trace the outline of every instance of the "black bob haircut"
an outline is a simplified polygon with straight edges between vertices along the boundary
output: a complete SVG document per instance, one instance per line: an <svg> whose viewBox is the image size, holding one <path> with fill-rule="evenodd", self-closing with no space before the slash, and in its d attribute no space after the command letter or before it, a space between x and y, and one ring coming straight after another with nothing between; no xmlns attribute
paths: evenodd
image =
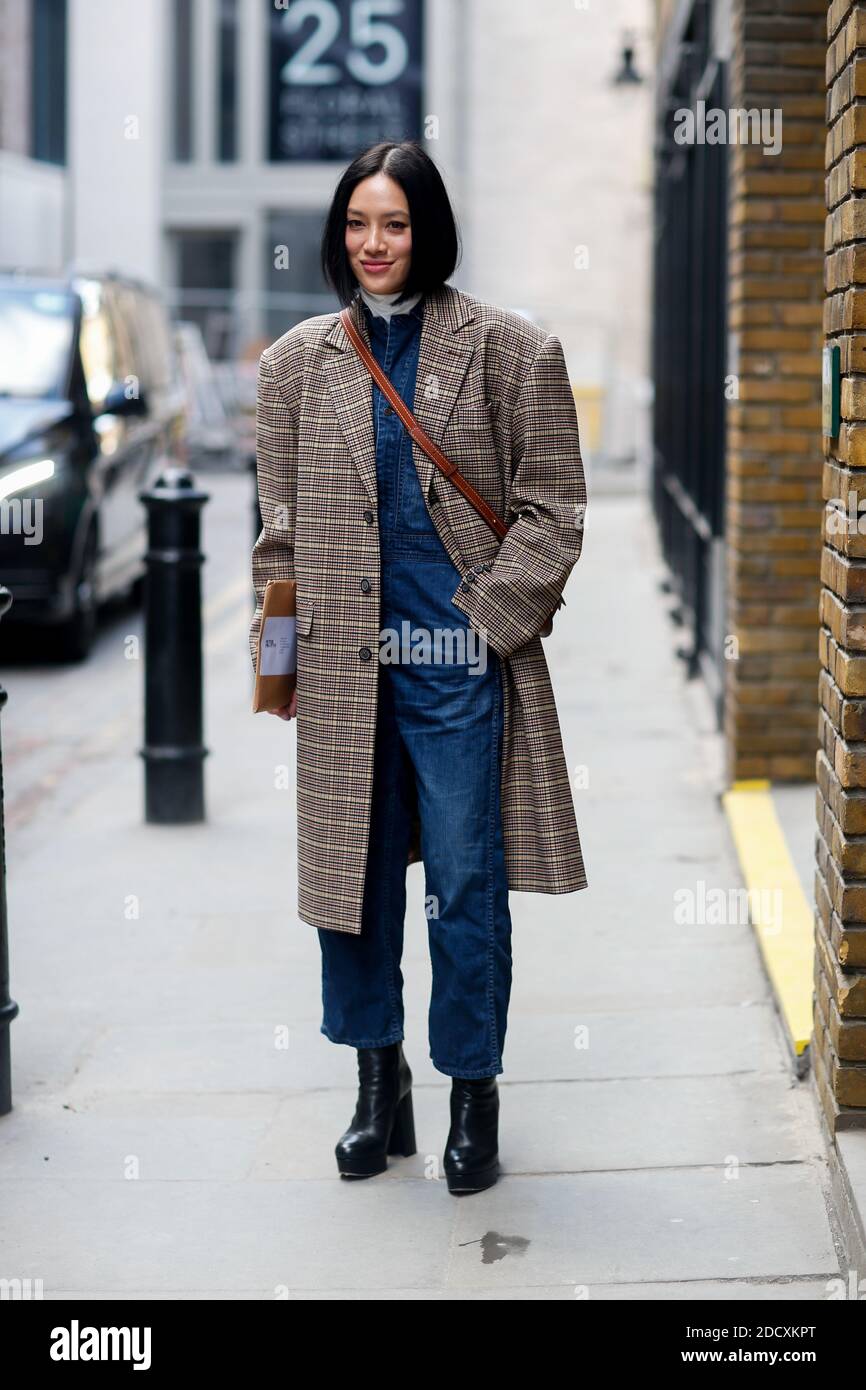
<svg viewBox="0 0 866 1390"><path fill-rule="evenodd" d="M335 291L342 306L349 305L359 283L351 268L345 246L347 211L355 187L364 179L381 172L400 185L407 199L412 236L412 248L409 275L397 303L417 293L436 290L446 282L458 263L460 247L456 221L443 180L434 162L416 141L404 141L399 143L381 142L358 155L344 172L336 188L324 225L321 244L321 266L326 281Z"/></svg>

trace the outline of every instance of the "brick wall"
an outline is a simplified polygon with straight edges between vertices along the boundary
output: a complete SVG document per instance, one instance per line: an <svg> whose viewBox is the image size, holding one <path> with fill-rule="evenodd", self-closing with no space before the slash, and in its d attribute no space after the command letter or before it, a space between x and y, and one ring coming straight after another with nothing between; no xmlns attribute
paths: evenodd
<svg viewBox="0 0 866 1390"><path fill-rule="evenodd" d="M737 349L731 368L739 377L739 399L729 401L726 475L727 631L737 639L736 657L726 663L725 731L730 779L812 780L815 754L815 690L819 667L815 646L815 615L820 587L820 373L824 199L824 65L826 54L826 0L735 0L729 97L733 108L782 110L783 140L779 155L765 155L761 146L738 144L730 148L729 328Z"/></svg>
<svg viewBox="0 0 866 1390"><path fill-rule="evenodd" d="M817 756L817 805L816 940L814 1027L815 1077L831 1129L866 1127L866 507L860 524L857 509L866 487L866 6L835 0L827 14L827 67L825 327L827 341L839 345L842 377L842 421L838 438L825 440L823 479L824 517L820 604L819 750ZM854 522L847 515L853 501Z"/></svg>

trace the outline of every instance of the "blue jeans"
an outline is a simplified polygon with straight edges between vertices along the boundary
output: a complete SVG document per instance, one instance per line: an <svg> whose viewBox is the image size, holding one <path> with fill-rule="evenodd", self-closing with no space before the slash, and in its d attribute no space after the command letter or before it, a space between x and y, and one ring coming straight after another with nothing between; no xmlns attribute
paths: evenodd
<svg viewBox="0 0 866 1390"><path fill-rule="evenodd" d="M374 778L361 934L319 929L322 958L323 1033L332 1041L359 1048L387 1045L405 1037L401 967L413 777L416 787L425 878L425 911L432 968L432 988L428 1019L430 1057L435 1069L453 1077L478 1078L500 1074L511 984L511 929L500 805L503 711L502 671L499 656L486 646L474 657L469 619L449 601L461 580L437 536L423 521L420 528L383 527L381 636L410 623L412 631L435 634L425 661L406 660L413 639L407 638L401 658L388 661L380 648ZM456 633L451 662L435 659L437 628Z"/></svg>

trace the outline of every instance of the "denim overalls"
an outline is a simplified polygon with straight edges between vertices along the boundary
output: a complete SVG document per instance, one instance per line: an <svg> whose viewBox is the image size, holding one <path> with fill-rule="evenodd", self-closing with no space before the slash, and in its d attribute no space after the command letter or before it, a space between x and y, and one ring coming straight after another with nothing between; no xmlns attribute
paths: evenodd
<svg viewBox="0 0 866 1390"><path fill-rule="evenodd" d="M401 961L406 897L406 870L411 831L412 778L417 788L432 984L428 1021L430 1056L435 1069L453 1077L478 1078L500 1074L511 985L511 926L500 807L503 704L501 658L471 630L468 618L450 600L462 579L440 541L426 507L413 460L410 437L376 385L372 382L381 564L379 681L372 804L361 934L319 929L322 958L323 1032L330 1040L360 1048L386 1045L404 1038ZM413 409L424 298L408 312L385 319L364 306L374 356L409 407Z"/></svg>

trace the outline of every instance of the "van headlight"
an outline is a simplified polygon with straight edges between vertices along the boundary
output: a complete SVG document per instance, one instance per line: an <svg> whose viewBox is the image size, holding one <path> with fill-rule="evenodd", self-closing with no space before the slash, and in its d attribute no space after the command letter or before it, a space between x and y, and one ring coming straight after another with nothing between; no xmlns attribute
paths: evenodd
<svg viewBox="0 0 866 1390"><path fill-rule="evenodd" d="M19 465L0 473L0 500L54 476L55 470L55 460L51 458L42 458Z"/></svg>

